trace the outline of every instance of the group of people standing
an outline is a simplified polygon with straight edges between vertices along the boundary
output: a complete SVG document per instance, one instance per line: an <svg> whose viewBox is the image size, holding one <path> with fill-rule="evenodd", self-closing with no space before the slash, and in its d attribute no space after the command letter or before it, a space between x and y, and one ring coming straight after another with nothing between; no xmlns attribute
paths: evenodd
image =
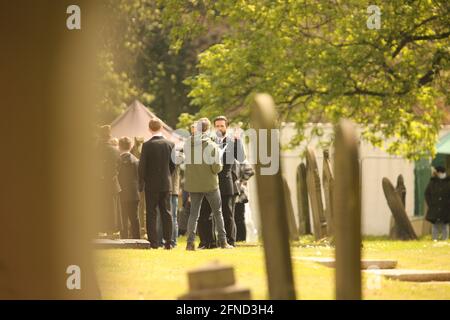
<svg viewBox="0 0 450 320"><path fill-rule="evenodd" d="M227 135L228 123L227 117L221 116L214 119L212 130L210 121L206 118L200 119L191 126L191 135L184 143L183 147L176 150L174 143L165 138L162 133L162 122L158 119L151 119L148 126L152 137L143 144L139 159L131 152L132 140L125 136L118 141L118 149L111 142L110 126L102 127L100 138L100 148L102 152L102 180L106 206L104 211L108 217L104 231L112 231L119 221L121 225L120 232L121 238L128 238L128 222L130 223L131 238L140 239L140 224L138 211L141 192L145 193L146 221L147 237L152 248L156 249L162 245L165 249L171 250L176 244L178 233L177 215L181 176L180 167L184 175L182 191L186 195L184 203L188 210L188 214L186 230L187 242L186 250L196 250L195 239L198 230L200 238L199 248L205 249L219 247L225 249L232 249L238 241L245 241L245 203L248 202L246 189L247 181L255 172L245 159L243 144L238 136ZM119 207L121 213L116 212Z"/></svg>

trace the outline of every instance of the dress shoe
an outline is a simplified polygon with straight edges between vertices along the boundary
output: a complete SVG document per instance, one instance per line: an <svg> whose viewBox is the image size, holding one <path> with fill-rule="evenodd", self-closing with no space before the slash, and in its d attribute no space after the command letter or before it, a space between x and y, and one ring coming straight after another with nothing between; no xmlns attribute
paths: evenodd
<svg viewBox="0 0 450 320"><path fill-rule="evenodd" d="M188 242L186 246L186 250L189 251L195 251L195 243L191 242Z"/></svg>

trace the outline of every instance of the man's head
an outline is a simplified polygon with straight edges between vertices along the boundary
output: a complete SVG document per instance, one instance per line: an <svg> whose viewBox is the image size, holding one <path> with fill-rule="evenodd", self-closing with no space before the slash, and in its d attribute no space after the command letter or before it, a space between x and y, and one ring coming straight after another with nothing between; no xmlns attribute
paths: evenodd
<svg viewBox="0 0 450 320"><path fill-rule="evenodd" d="M122 152L129 152L131 150L132 146L132 142L130 138L126 137L121 137L119 141L119 150Z"/></svg>
<svg viewBox="0 0 450 320"><path fill-rule="evenodd" d="M196 123L196 132L200 132L203 133L207 132L210 128L211 123L210 122L208 118L200 118Z"/></svg>
<svg viewBox="0 0 450 320"><path fill-rule="evenodd" d="M224 116L219 116L214 119L214 125L216 132L218 136L225 137L227 131L228 125L228 119Z"/></svg>
<svg viewBox="0 0 450 320"><path fill-rule="evenodd" d="M103 140L109 141L111 138L111 126L109 125L104 125L99 127L99 137L102 141Z"/></svg>
<svg viewBox="0 0 450 320"><path fill-rule="evenodd" d="M149 129L152 134L154 134L160 132L162 128L162 124L160 120L156 118L155 119L151 119L149 122Z"/></svg>
<svg viewBox="0 0 450 320"><path fill-rule="evenodd" d="M446 171L446 169L442 166L438 166L435 168L437 173L445 173Z"/></svg>
<svg viewBox="0 0 450 320"><path fill-rule="evenodd" d="M436 169L436 173L439 178L442 179L446 178L446 168L442 166L438 166L434 169Z"/></svg>

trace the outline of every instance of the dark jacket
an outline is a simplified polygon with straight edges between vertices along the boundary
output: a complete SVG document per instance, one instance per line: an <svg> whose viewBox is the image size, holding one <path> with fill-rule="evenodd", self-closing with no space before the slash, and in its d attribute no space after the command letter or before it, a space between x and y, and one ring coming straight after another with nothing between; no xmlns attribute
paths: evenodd
<svg viewBox="0 0 450 320"><path fill-rule="evenodd" d="M120 196L121 201L139 201L139 179L138 172L139 160L135 156L130 153L125 153L120 156L118 163L118 178L120 186L122 190Z"/></svg>
<svg viewBox="0 0 450 320"><path fill-rule="evenodd" d="M103 192L110 195L117 195L121 191L119 183L117 177L117 164L120 154L120 152L108 141L100 141L98 145L99 152L101 159L101 170L100 174L101 186Z"/></svg>
<svg viewBox="0 0 450 320"><path fill-rule="evenodd" d="M432 177L426 189L425 193L425 197L428 207L428 211L425 219L432 223L440 222L441 223L450 223L450 177L446 177L445 179L440 179L436 177Z"/></svg>
<svg viewBox="0 0 450 320"><path fill-rule="evenodd" d="M147 192L169 192L172 188L171 178L172 174L175 169L175 163L172 161L171 154L175 144L161 136L155 136L143 144L141 156L139 164L139 168L140 190L145 190Z"/></svg>
<svg viewBox="0 0 450 320"><path fill-rule="evenodd" d="M242 162L245 160L244 148L240 139L227 137L218 145L222 149L226 148L222 158L223 168L219 175L219 187L221 195L238 195L239 191L235 179L233 179L232 171L232 167L235 161Z"/></svg>

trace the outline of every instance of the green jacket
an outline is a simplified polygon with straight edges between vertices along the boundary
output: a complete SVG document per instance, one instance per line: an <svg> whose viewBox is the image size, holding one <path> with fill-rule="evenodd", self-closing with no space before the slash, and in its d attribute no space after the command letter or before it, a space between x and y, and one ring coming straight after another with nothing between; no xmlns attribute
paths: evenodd
<svg viewBox="0 0 450 320"><path fill-rule="evenodd" d="M191 192L204 193L213 191L219 189L218 174L222 169L222 166L220 162L220 154L218 146L215 144L210 136L206 134L196 135L187 139L184 146L185 160L185 180L184 187L185 191Z"/></svg>

